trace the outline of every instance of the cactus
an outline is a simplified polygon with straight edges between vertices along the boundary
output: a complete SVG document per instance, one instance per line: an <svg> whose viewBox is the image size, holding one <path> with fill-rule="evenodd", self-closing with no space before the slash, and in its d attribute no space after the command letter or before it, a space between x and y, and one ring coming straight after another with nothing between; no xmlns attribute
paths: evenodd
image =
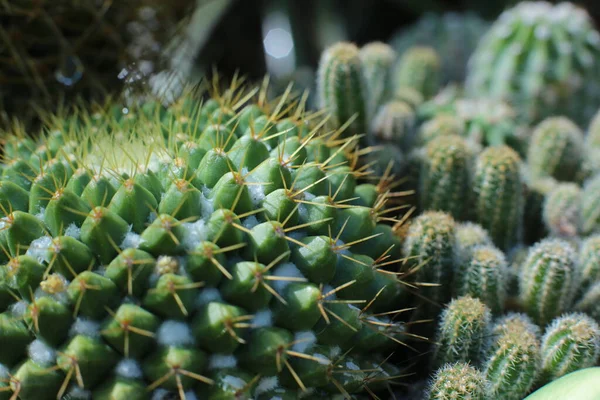
<svg viewBox="0 0 600 400"><path fill-rule="evenodd" d="M474 249L480 246L489 246L493 245L492 241L487 231L477 224L470 222L456 224L454 249L455 253L455 265L459 266L467 262L471 259L472 253Z"/></svg>
<svg viewBox="0 0 600 400"><path fill-rule="evenodd" d="M532 388L538 376L538 365L540 361L540 352L539 329L526 315L518 314L508 314L496 322L492 330L494 338L492 345L487 351L488 355L485 365L484 372L489 382L493 398L500 398L508 400L521 400Z"/></svg>
<svg viewBox="0 0 600 400"><path fill-rule="evenodd" d="M503 311L507 293L508 265L503 253L492 246L484 246L475 247L471 252L471 256L462 263L457 265L455 272L455 278L453 284L453 297L463 296L467 295L480 300L489 307L494 314L498 314Z"/></svg>
<svg viewBox="0 0 600 400"><path fill-rule="evenodd" d="M522 224L524 201L520 158L516 152L507 146L489 147L479 154L475 163L473 183L474 209L474 220L488 231L495 245L504 251L509 250L522 239Z"/></svg>
<svg viewBox="0 0 600 400"><path fill-rule="evenodd" d="M561 181L574 181L579 178L583 157L583 133L574 123L563 117L552 117L544 120L537 125L532 134L527 160L532 179L549 176Z"/></svg>
<svg viewBox="0 0 600 400"><path fill-rule="evenodd" d="M520 300L527 314L538 324L543 325L548 323L554 318L567 310L572 304L576 282L575 253L570 244L560 239L546 238L531 248L525 261L521 266L521 273L519 281L520 295Z"/></svg>
<svg viewBox="0 0 600 400"><path fill-rule="evenodd" d="M439 367L447 363L460 362L471 362L477 365L481 365L489 338L491 326L491 311L483 302L467 295L452 300L446 307L440 317L436 337L436 343L433 358L434 366Z"/></svg>
<svg viewBox="0 0 600 400"><path fill-rule="evenodd" d="M391 76L393 64L396 58L396 52L388 45L381 42L371 42L362 47L359 54L362 65L362 69L366 86L366 96L369 109L368 114L373 116L377 109L391 99L393 93L392 88L392 78Z"/></svg>
<svg viewBox="0 0 600 400"><path fill-rule="evenodd" d="M353 43L341 42L331 46L323 52L319 63L317 89L320 107L326 109L331 115L332 123L337 129L353 119L346 132L350 134L364 134L367 129L368 114L367 91L365 87L363 75L364 74L359 49Z"/></svg>
<svg viewBox="0 0 600 400"><path fill-rule="evenodd" d="M433 140L427 145L425 157L423 161L420 176L420 201L422 210L435 210L447 212L458 220L463 219L468 205L462 200L462 195L469 190L470 182L470 170L471 154L467 144L460 136L442 136Z"/></svg>
<svg viewBox="0 0 600 400"><path fill-rule="evenodd" d="M194 393L205 398L270 398L277 395L294 398L311 392L318 398L331 398L337 393L385 392L399 373L386 359L409 334L396 316L403 291L402 275L382 269L398 263L394 230L383 222L395 222L394 208L386 206L391 192L355 182L369 172L356 168L356 138L343 139L323 128L324 120L308 116L294 98L279 98L276 104L265 101L266 88L257 90L234 83L223 92L211 92L209 100L201 101L193 91L166 109L157 102L129 108L126 115L114 111L118 102L90 115L81 110L65 119L52 116L37 141L9 135L3 157L3 183L18 174L27 178L0 185L2 266L0 272L0 365L10 371L10 382L2 380L0 394L23 398L72 398L76 393L95 398L189 398ZM361 205L350 204L363 192L376 193Z"/></svg>
<svg viewBox="0 0 600 400"><path fill-rule="evenodd" d="M440 79L441 61L436 51L430 47L425 47L417 46L407 50L399 59L394 71L395 87L397 92L407 88L415 90L422 95L425 100L429 99L437 93L440 87Z"/></svg>
<svg viewBox="0 0 600 400"><path fill-rule="evenodd" d="M580 212L582 196L582 191L576 184L570 183L559 183L547 196L544 202L542 215L544 224L550 234L557 237L570 238L574 237L580 232L581 221Z"/></svg>
<svg viewBox="0 0 600 400"><path fill-rule="evenodd" d="M416 45L431 46L437 51L442 61L442 84L453 82L462 82L465 78L468 60L481 37L490 25L474 13L468 12L464 13L448 12L442 15L431 13L425 14L413 25L394 34L390 42L399 54L403 54L408 49Z"/></svg>
<svg viewBox="0 0 600 400"><path fill-rule="evenodd" d="M585 235L589 235L600 231L600 214L597 203L600 190L600 174L585 181L582 190L580 206L581 222L581 233Z"/></svg>
<svg viewBox="0 0 600 400"><path fill-rule="evenodd" d="M528 175L525 180L526 191L524 213L524 242L528 244L534 244L540 240L548 234L546 227L543 220L544 204L549 193L553 191L558 183L553 177L547 177L536 179L532 179Z"/></svg>
<svg viewBox="0 0 600 400"><path fill-rule="evenodd" d="M372 120L370 130L375 138L385 142L391 142L404 148L406 148L410 140L416 125L416 117L414 111L411 106L404 102L395 100L385 103L379 109Z"/></svg>
<svg viewBox="0 0 600 400"><path fill-rule="evenodd" d="M577 270L578 292L580 293L600 280L600 235L594 235L584 239L581 245L577 265Z"/></svg>
<svg viewBox="0 0 600 400"><path fill-rule="evenodd" d="M428 388L425 398L429 400L439 400L462 399L483 400L488 398L489 390L489 384L482 372L467 363L457 362L458 363L447 364L437 370Z"/></svg>
<svg viewBox="0 0 600 400"><path fill-rule="evenodd" d="M580 312L584 313L595 319L596 321L600 323L600 282L597 282L583 290L581 295L579 299L573 307L574 310Z"/></svg>
<svg viewBox="0 0 600 400"><path fill-rule="evenodd" d="M426 145L431 141L440 136L466 136L466 129L464 120L456 115L442 113L433 117L433 118L420 126L418 134L418 145Z"/></svg>
<svg viewBox="0 0 600 400"><path fill-rule="evenodd" d="M600 354L600 328L596 322L587 315L579 313L570 313L555 319L546 329L542 339L541 352L542 356L540 365L541 373L539 381L544 384L574 371L596 365Z"/></svg>
<svg viewBox="0 0 600 400"><path fill-rule="evenodd" d="M505 11L495 22L479 43L469 63L467 75L467 92L472 96L505 100L515 106L521 120L531 123L536 123L547 117L555 115L564 115L580 124L586 123L600 106L600 95L598 73L600 66L600 35L594 27L591 19L585 10L569 2L564 2L555 5L545 1L524 1Z"/></svg>

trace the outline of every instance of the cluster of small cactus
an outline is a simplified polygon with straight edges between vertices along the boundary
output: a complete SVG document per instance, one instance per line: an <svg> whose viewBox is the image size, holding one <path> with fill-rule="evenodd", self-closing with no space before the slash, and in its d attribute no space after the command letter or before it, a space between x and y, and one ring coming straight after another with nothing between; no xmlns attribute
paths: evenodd
<svg viewBox="0 0 600 400"><path fill-rule="evenodd" d="M333 398L334 394L385 393L402 371L387 360L409 332L397 315L404 287L399 270L399 247L393 226L396 208L386 206L393 195L384 177L374 184L366 182L369 170L358 166L357 135L344 138L339 130L326 131L321 117L304 110L303 101L287 96L273 103L265 101L264 93L234 84L224 92L203 99L191 93L167 108L154 101L137 108L114 106L52 118L36 141L19 132L4 136L0 206L2 210L0 289L0 398L40 399L71 398L117 399L176 398Z"/></svg>

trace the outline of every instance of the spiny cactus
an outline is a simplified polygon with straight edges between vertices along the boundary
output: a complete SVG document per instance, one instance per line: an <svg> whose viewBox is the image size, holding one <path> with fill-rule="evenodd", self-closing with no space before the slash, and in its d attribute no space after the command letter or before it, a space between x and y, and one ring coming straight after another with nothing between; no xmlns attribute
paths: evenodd
<svg viewBox="0 0 600 400"><path fill-rule="evenodd" d="M577 270L578 292L580 293L597 282L600 282L600 235L594 235L584 239L579 250L579 255L577 265Z"/></svg>
<svg viewBox="0 0 600 400"><path fill-rule="evenodd" d="M600 193L600 174L585 181L582 190L580 206L581 222L581 233L587 235L598 232L600 232L600 214L598 201Z"/></svg>
<svg viewBox="0 0 600 400"><path fill-rule="evenodd" d="M580 187L573 183L559 183L547 196L544 202L542 214L544 225L550 234L557 237L571 238L577 235L581 230L581 219L580 215L581 209L582 192Z"/></svg>
<svg viewBox="0 0 600 400"><path fill-rule="evenodd" d="M417 140L419 145L426 145L434 139L440 136L466 136L466 131L465 122L458 116L450 114L439 114L434 117L420 126Z"/></svg>
<svg viewBox="0 0 600 400"><path fill-rule="evenodd" d="M582 293L579 299L573 307L574 311L582 312L588 315L593 318L600 323L600 282L596 282L591 286L587 287Z"/></svg>
<svg viewBox="0 0 600 400"><path fill-rule="evenodd" d="M521 160L517 153L507 146L486 148L477 158L475 164L472 190L473 194L474 220L488 231L495 245L502 250L507 251L521 240L522 234L522 223L524 203L523 186L521 171Z"/></svg>
<svg viewBox="0 0 600 400"><path fill-rule="evenodd" d="M391 142L399 146L406 148L410 140L416 126L417 119L413 108L405 102L394 100L382 105L374 116L371 122L370 130L375 138L385 142Z"/></svg>
<svg viewBox="0 0 600 400"><path fill-rule="evenodd" d="M369 110L367 103L367 90L364 85L363 68L358 47L352 43L340 42L331 46L323 52L319 64L317 90L320 107L325 109L331 114L332 122L337 129L353 118L347 131L350 134L364 134L367 129L368 114Z"/></svg>
<svg viewBox="0 0 600 400"><path fill-rule="evenodd" d="M564 115L583 125L600 106L600 82L599 78L600 64L600 35L596 30L590 17L585 10L569 2L563 2L555 5L545 1L524 1L505 11L495 22L479 43L469 63L467 78L467 88L470 95L478 97L503 99L511 103L524 121L535 123L551 115Z"/></svg>
<svg viewBox="0 0 600 400"><path fill-rule="evenodd" d="M541 325L547 324L555 317L568 310L573 300L576 281L575 260L575 252L570 244L560 239L546 238L531 248L525 261L521 266L521 273L519 282L521 303L528 315L537 323Z"/></svg>
<svg viewBox="0 0 600 400"><path fill-rule="evenodd" d="M561 181L574 181L579 178L583 157L583 132L571 121L563 117L552 117L544 120L534 128L527 157L527 161L530 174L534 178L549 176Z"/></svg>
<svg viewBox="0 0 600 400"><path fill-rule="evenodd" d="M390 42L399 54L403 54L408 49L416 45L431 46L438 52L442 62L442 83L457 82L462 82L465 78L467 62L481 37L490 25L473 12L461 13L449 12L442 14L427 13L414 24L407 28L395 33Z"/></svg>
<svg viewBox="0 0 600 400"><path fill-rule="evenodd" d="M492 329L493 341L491 346L487 351L488 356L484 368L484 372L489 382L493 398L499 398L509 400L522 400L525 395L529 393L536 381L538 374L538 367L540 360L540 353L539 328L524 314L508 314L497 321Z"/></svg>
<svg viewBox="0 0 600 400"><path fill-rule="evenodd" d="M570 313L554 320L547 328L542 339L541 354L541 367L540 383L547 383L569 373L577 370L594 366L597 362L600 355L600 328L596 322L584 313Z"/></svg>
<svg viewBox="0 0 600 400"><path fill-rule="evenodd" d="M474 249L480 246L489 246L493 245L492 241L487 231L478 224L471 222L464 222L456 225L455 234L455 242L454 246L455 256L455 265L459 266L464 263L469 261L472 255Z"/></svg>
<svg viewBox="0 0 600 400"><path fill-rule="evenodd" d="M524 230L524 241L528 244L534 244L540 240L548 234L545 224L543 220L544 204L549 193L552 192L558 183L553 177L546 177L534 179L527 175L525 181L526 193L525 197L524 218L523 222ZM526 168L526 175L529 174Z"/></svg>
<svg viewBox="0 0 600 400"><path fill-rule="evenodd" d="M304 111L302 104L285 97L273 104L265 101L265 90L257 91L234 84L203 102L191 93L166 109L157 102L130 108L125 115L109 105L92 114L80 112L66 119L54 117L36 142L16 132L5 141L2 169L3 182L0 192L2 265L0 275L0 370L11 372L0 393L28 399L50 399L83 395L95 398L199 397L204 398L293 398L310 393L317 398L331 398L336 393L384 392L400 371L384 361L408 332L396 316L403 287L398 274L381 269L397 263L394 232L384 221L395 222L393 208L386 208L390 190L374 195L369 206L349 204L370 188L356 182L369 173L357 167L356 137L341 139L341 133L322 130L323 121Z"/></svg>
<svg viewBox="0 0 600 400"><path fill-rule="evenodd" d="M482 372L467 363L457 362L458 363L447 364L437 370L430 384L425 398L429 400L442 400L461 399L484 400L488 398L489 388L489 384Z"/></svg>
<svg viewBox="0 0 600 400"><path fill-rule="evenodd" d="M460 362L473 362L476 366L481 364L490 334L491 324L491 311L482 301L467 295L454 299L449 303L441 314L435 340L435 348L433 356L433 365L439 367L447 363Z"/></svg>
<svg viewBox="0 0 600 400"><path fill-rule="evenodd" d="M368 114L373 116L379 107L389 101L393 95L392 78L392 67L396 58L396 52L388 45L381 42L371 42L362 47L359 54L362 65L362 70L365 81L366 94L369 110Z"/></svg>
<svg viewBox="0 0 600 400"><path fill-rule="evenodd" d="M394 73L395 85L396 91L400 91L406 88L413 89L420 93L424 99L428 99L435 95L438 91L440 86L440 78L441 62L438 55L434 49L429 47L417 46L409 49L401 55L395 68Z"/></svg>
<svg viewBox="0 0 600 400"><path fill-rule="evenodd" d="M420 175L420 189L419 193L422 210L435 210L447 212L457 220L464 219L468 205L462 197L470 188L471 161L472 155L466 142L460 136L441 136L429 142L426 148L426 153L422 163Z"/></svg>
<svg viewBox="0 0 600 400"><path fill-rule="evenodd" d="M503 253L494 247L489 245L475 247L471 252L470 257L456 266L455 275L453 285L453 297L463 296L467 295L478 299L488 306L493 313L498 314L502 312L507 295L507 287L508 267L507 262Z"/></svg>

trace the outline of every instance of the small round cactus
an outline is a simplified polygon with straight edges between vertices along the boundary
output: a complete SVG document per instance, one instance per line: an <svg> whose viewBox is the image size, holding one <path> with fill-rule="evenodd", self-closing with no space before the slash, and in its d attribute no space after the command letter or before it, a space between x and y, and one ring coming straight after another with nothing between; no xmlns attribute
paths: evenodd
<svg viewBox="0 0 600 400"><path fill-rule="evenodd" d="M543 220L543 215L544 203L549 193L555 188L558 183L554 178L548 177L533 179L527 175L525 187L526 185L526 189L524 215L523 226L524 224L524 241L528 244L534 244L549 234Z"/></svg>
<svg viewBox="0 0 600 400"><path fill-rule="evenodd" d="M508 266L504 254L493 246L487 246L483 246L475 247L471 252L471 256L461 263L456 266L455 275L453 285L453 296L455 297L468 295L478 299L487 305L494 314L502 313L507 295L507 288Z"/></svg>
<svg viewBox="0 0 600 400"><path fill-rule="evenodd" d="M524 314L508 314L496 322L492 330L493 342L487 352L488 356L483 370L490 384L491 393L493 397L509 400L521 400L527 395L534 385L538 375L538 365L540 361L540 353L539 328Z"/></svg>
<svg viewBox="0 0 600 400"><path fill-rule="evenodd" d="M464 222L456 225L455 236L455 243L454 247L455 253L455 265L459 266L463 263L468 262L474 249L480 246L492 246L493 243L487 231L478 224L471 222Z"/></svg>
<svg viewBox="0 0 600 400"><path fill-rule="evenodd" d="M475 221L488 231L495 245L504 251L509 250L521 240L522 234L522 223L524 203L523 184L521 173L521 160L517 153L507 146L486 148L477 158L474 169L473 188L473 201Z"/></svg>
<svg viewBox="0 0 600 400"><path fill-rule="evenodd" d="M408 88L413 89L420 93L424 99L428 99L434 96L440 88L440 77L441 63L437 53L433 48L427 47L417 46L409 49L401 55L395 68L394 74L396 91Z"/></svg>
<svg viewBox="0 0 600 400"><path fill-rule="evenodd" d="M392 78L392 68L396 58L396 54L392 47L382 42L371 42L362 47L359 54L362 65L362 70L366 85L367 96L367 100L369 108L369 115L373 115L377 109L391 99L393 93Z"/></svg>
<svg viewBox="0 0 600 400"><path fill-rule="evenodd" d="M422 145L426 145L434 139L440 136L466 136L464 121L460 117L450 114L440 114L421 125L418 132L418 144Z"/></svg>
<svg viewBox="0 0 600 400"><path fill-rule="evenodd" d="M367 99L367 91L364 84L363 69L358 47L352 43L340 42L331 46L323 52L319 64L317 90L320 107L326 109L331 115L332 122L335 127L339 128L353 119L346 131L349 134L364 134L367 129L368 112Z"/></svg>
<svg viewBox="0 0 600 400"><path fill-rule="evenodd" d="M580 247L577 265L577 270L578 292L581 293L590 286L600 281L600 235L594 235L584 239Z"/></svg>
<svg viewBox="0 0 600 400"><path fill-rule="evenodd" d="M489 388L489 384L482 372L467 363L457 362L458 363L447 364L437 370L428 388L425 398L429 400L445 400L460 399L483 400L488 399Z"/></svg>
<svg viewBox="0 0 600 400"><path fill-rule="evenodd" d="M585 290L582 293L579 299L573 307L574 310L580 312L584 313L595 319L596 321L600 323L600 282L596 282Z"/></svg>
<svg viewBox="0 0 600 400"><path fill-rule="evenodd" d="M573 183L559 183L547 196L544 202L542 214L543 221L546 228L550 234L557 237L570 238L575 237L580 231L581 220L580 215L581 208L582 192L580 187Z"/></svg>
<svg viewBox="0 0 600 400"><path fill-rule="evenodd" d="M467 144L460 136L442 136L431 141L427 146L420 173L420 201L422 210L435 210L447 212L458 220L464 218L467 205L462 198L464 193L468 192L470 185L470 174L471 154Z"/></svg>
<svg viewBox="0 0 600 400"><path fill-rule="evenodd" d="M546 329L542 339L541 352L541 373L539 381L544 384L574 371L596 365L600 354L600 328L596 322L584 313L570 313L555 319Z"/></svg>
<svg viewBox="0 0 600 400"><path fill-rule="evenodd" d="M486 346L489 339L491 324L491 311L484 303L477 299L469 296L462 296L451 301L441 314L435 340L435 348L433 356L433 365L439 367L446 363L459 362L471 362L478 366L482 363Z"/></svg>
<svg viewBox="0 0 600 400"><path fill-rule="evenodd" d="M410 140L416 125L416 116L411 106L402 101L395 100L383 104L378 110L371 122L370 130L375 138L387 142L391 142L402 147L406 148L406 145Z"/></svg>
<svg viewBox="0 0 600 400"><path fill-rule="evenodd" d="M526 259L521 266L521 273L519 281L520 295L520 300L527 314L537 323L541 325L547 324L555 317L568 310L573 300L576 281L575 258L575 253L570 244L560 239L548 238L538 243L530 249Z"/></svg>
<svg viewBox="0 0 600 400"><path fill-rule="evenodd" d="M545 1L524 1L505 11L495 22L479 43L469 63L466 86L470 95L507 100L513 104L523 120L534 123L553 115L565 115L579 123L586 123L600 105L600 82L599 78L600 62L600 35L596 30L590 17L585 10L569 2L563 2L555 5Z"/></svg>
<svg viewBox="0 0 600 400"><path fill-rule="evenodd" d="M564 117L550 117L539 123L534 129L529 146L527 161L530 174L534 178L549 176L561 181L574 181L579 178L583 157L583 132L571 121Z"/></svg>
<svg viewBox="0 0 600 400"><path fill-rule="evenodd" d="M582 191L580 207L581 219L581 228L582 234L587 235L594 233L600 232L600 209L598 201L600 194L600 174L585 181Z"/></svg>

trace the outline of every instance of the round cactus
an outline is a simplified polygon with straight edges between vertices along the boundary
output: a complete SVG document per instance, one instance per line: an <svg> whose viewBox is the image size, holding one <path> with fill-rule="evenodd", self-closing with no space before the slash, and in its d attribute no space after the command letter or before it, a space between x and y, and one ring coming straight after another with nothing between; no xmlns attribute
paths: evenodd
<svg viewBox="0 0 600 400"><path fill-rule="evenodd" d="M569 2L564 2L555 5L545 1L525 1L504 12L480 41L469 63L467 78L467 88L470 95L507 100L513 104L523 120L536 123L546 117L559 114L565 115L578 123L586 123L600 105L600 83L599 79L600 61L600 36L586 11Z"/></svg>
<svg viewBox="0 0 600 400"><path fill-rule="evenodd" d="M380 42L371 42L362 47L359 54L362 65L362 70L366 85L368 108L369 106L369 115L373 115L377 109L391 99L393 93L392 82L392 67L396 57L395 51L387 44Z"/></svg>
<svg viewBox="0 0 600 400"><path fill-rule="evenodd" d="M534 244L540 240L548 234L543 218L544 208L544 204L549 194L554 190L558 183L554 178L548 177L533 179L527 175L526 184L526 189L524 213L524 241L528 244Z"/></svg>
<svg viewBox="0 0 600 400"><path fill-rule="evenodd" d="M433 48L429 47L416 46L407 50L400 58L395 68L394 74L396 91L400 91L407 88L415 90L422 95L424 99L428 99L434 96L438 92L440 85L440 78L441 62L437 53Z"/></svg>
<svg viewBox="0 0 600 400"><path fill-rule="evenodd" d="M459 266L464 263L469 261L472 255L474 249L480 246L489 246L493 245L492 241L487 231L477 224L472 222L464 222L456 225L454 251L455 249L455 264Z"/></svg>
<svg viewBox="0 0 600 400"><path fill-rule="evenodd" d="M522 223L524 203L523 188L521 173L521 160L517 153L507 146L486 148L478 157L475 164L473 181L474 211L475 220L488 231L495 245L505 252L522 240Z"/></svg>
<svg viewBox="0 0 600 400"><path fill-rule="evenodd" d="M482 372L467 363L458 362L445 365L437 370L428 388L425 398L429 400L441 400L462 399L483 400L488 398L489 388L489 384Z"/></svg>
<svg viewBox="0 0 600 400"><path fill-rule="evenodd" d="M575 311L582 312L588 315L593 318L600 323L600 282L596 282L585 290L582 293L579 299L576 303L573 308Z"/></svg>
<svg viewBox="0 0 600 400"><path fill-rule="evenodd" d="M581 220L581 230L582 234L587 235L598 232L600 232L600 214L598 202L600 191L600 174L589 179L584 183L581 196L580 208Z"/></svg>
<svg viewBox="0 0 600 400"><path fill-rule="evenodd" d="M410 140L416 125L416 116L414 111L410 105L402 101L394 100L382 105L372 119L370 130L375 138L387 142L391 142L402 147L406 148Z"/></svg>
<svg viewBox="0 0 600 400"><path fill-rule="evenodd" d="M580 187L572 183L559 183L547 196L544 202L543 207L542 216L544 224L549 233L554 236L566 238L571 238L575 236L580 232L581 220L580 216L581 208L582 192Z"/></svg>
<svg viewBox="0 0 600 400"><path fill-rule="evenodd" d="M464 121L458 116L450 114L439 114L434 117L420 126L418 134L418 144L422 145L426 145L434 139L440 136L466 136L466 129Z"/></svg>
<svg viewBox="0 0 600 400"><path fill-rule="evenodd" d="M578 292L581 293L590 286L600 281L600 235L594 235L584 239L581 245L577 265L577 270Z"/></svg>
<svg viewBox="0 0 600 400"><path fill-rule="evenodd" d="M376 194L369 205L350 205L366 188L355 181L367 172L355 169L355 138L343 139L322 129L322 122L310 119L287 98L275 104L262 101L266 93L235 85L203 102L191 93L166 109L156 102L118 112L109 106L92 115L81 113L49 123L36 142L14 135L5 147L0 201L2 213L0 239L4 260L0 272L0 368L9 370L10 380L0 393L22 398L71 398L79 393L90 398L191 398L292 397L311 392L318 398L331 398L337 393L383 392L398 373L385 359L402 341L407 331L395 317L403 287L398 275L382 269L398 262L391 250L398 241L385 221L394 221L393 209L386 207L389 191ZM28 179L11 180L19 175Z"/></svg>

